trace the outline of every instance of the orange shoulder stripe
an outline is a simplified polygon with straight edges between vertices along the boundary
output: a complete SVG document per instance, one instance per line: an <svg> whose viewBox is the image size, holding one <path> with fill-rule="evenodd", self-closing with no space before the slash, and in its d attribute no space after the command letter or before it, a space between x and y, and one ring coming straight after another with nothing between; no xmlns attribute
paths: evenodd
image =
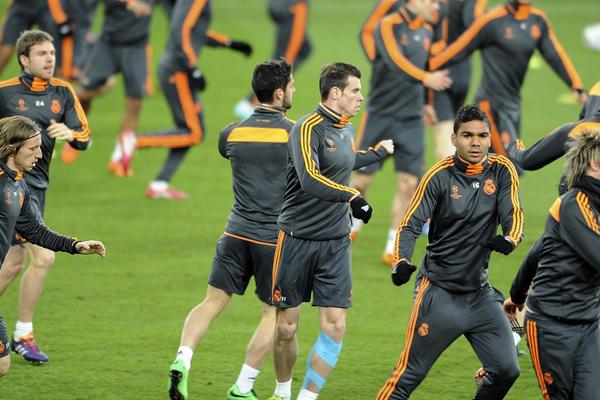
<svg viewBox="0 0 600 400"><path fill-rule="evenodd" d="M3 81L0 82L0 88L4 87L13 86L17 85L21 83L21 81L19 77L14 77L16 78L13 78Z"/></svg>
<svg viewBox="0 0 600 400"><path fill-rule="evenodd" d="M292 28L288 45L286 50L284 56L288 63L293 65L295 62L298 54L304 42L307 22L308 18L308 4L305 2L300 2L292 7L291 11L293 15Z"/></svg>
<svg viewBox="0 0 600 400"><path fill-rule="evenodd" d="M590 89L589 94L591 96L600 96L600 81L597 81L594 86Z"/></svg>
<svg viewBox="0 0 600 400"><path fill-rule="evenodd" d="M505 7L498 7L483 15L474 21L472 25L444 51L440 54L432 58L430 62L430 66L431 70L437 70L446 63L468 45L475 37L479 32L482 29L489 23L508 14L508 12Z"/></svg>
<svg viewBox="0 0 600 400"><path fill-rule="evenodd" d="M369 60L373 61L375 57L375 43L374 32L377 25L381 20L389 11L392 6L397 0L382 0L377 6L375 10L371 13L364 25L360 35L362 44Z"/></svg>
<svg viewBox="0 0 600 400"><path fill-rule="evenodd" d="M184 20L181 33L182 37L182 47L183 51L187 58L190 66L196 66L197 62L197 56L193 48L191 41L191 32L195 25L206 3L206 0L201 0L197 1L194 1Z"/></svg>
<svg viewBox="0 0 600 400"><path fill-rule="evenodd" d="M560 222L560 211L561 199L560 197L556 199L552 205L549 210L549 213L556 222Z"/></svg>
<svg viewBox="0 0 600 400"><path fill-rule="evenodd" d="M582 135L586 133L588 133L592 131L596 131L600 134L600 122L597 122L585 121L578 124L569 132L568 136L571 137Z"/></svg>
<svg viewBox="0 0 600 400"><path fill-rule="evenodd" d="M496 162L505 167L509 172L511 180L511 201L513 205L513 225L508 235L514 242L516 244L520 243L523 232L524 223L523 218L523 214L520 205L520 200L518 191L519 185L519 180L518 175L514 166L506 157L499 155L489 157L491 163Z"/></svg>
<svg viewBox="0 0 600 400"><path fill-rule="evenodd" d="M400 241L400 233L404 227L408 224L408 222L420 204L424 196L426 187L432 178L440 171L454 165L454 161L451 155L437 163L423 176L409 204L396 234L394 252L394 261L398 260L400 257L399 253Z"/></svg>
<svg viewBox="0 0 600 400"><path fill-rule="evenodd" d="M301 150L305 165L305 167L310 177L324 185L334 189L350 193L354 196L360 194L358 190L338 183L322 175L317 171L315 163L312 157L311 141L312 129L324 119L318 113L314 113L311 117L307 118L302 124L300 130L301 137L300 138Z"/></svg>
<svg viewBox="0 0 600 400"><path fill-rule="evenodd" d="M417 67L406 58L398 49L398 46L393 31L393 26L403 22L402 17L396 13L388 16L382 19L380 27L385 48L390 57L399 68L409 75L422 82L424 82L427 76L427 72Z"/></svg>
<svg viewBox="0 0 600 400"><path fill-rule="evenodd" d="M549 20L544 13L540 10L536 8L532 7L530 12L541 17L544 19L547 25L549 37L557 52L562 63L566 70L568 75L572 82L572 89L583 89L583 84L580 77L571 61L563 47L556 37L553 30Z"/></svg>

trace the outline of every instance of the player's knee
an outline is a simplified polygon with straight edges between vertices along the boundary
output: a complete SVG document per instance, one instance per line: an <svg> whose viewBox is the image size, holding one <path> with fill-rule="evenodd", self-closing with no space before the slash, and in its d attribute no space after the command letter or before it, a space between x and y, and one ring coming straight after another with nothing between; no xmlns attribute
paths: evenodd
<svg viewBox="0 0 600 400"><path fill-rule="evenodd" d="M20 274L23 269L24 265L24 258L21 258L13 260L7 260L3 263L1 268L4 276L8 277L11 280L15 278Z"/></svg>
<svg viewBox="0 0 600 400"><path fill-rule="evenodd" d="M292 340L297 330L298 325L297 321L290 321L283 318L279 318L277 322L277 336L278 340L288 341Z"/></svg>
<svg viewBox="0 0 600 400"><path fill-rule="evenodd" d="M346 328L346 323L344 318L327 322L321 325L322 332L331 337L338 338L343 338Z"/></svg>
<svg viewBox="0 0 600 400"><path fill-rule="evenodd" d="M34 260L32 260L31 266L38 269L47 270L54 264L55 260L55 253L50 251L44 251L37 254Z"/></svg>
<svg viewBox="0 0 600 400"><path fill-rule="evenodd" d="M513 383L519 377L520 373L520 368L518 362L514 361L508 361L499 366L498 371L490 374L493 381L498 381L508 383Z"/></svg>

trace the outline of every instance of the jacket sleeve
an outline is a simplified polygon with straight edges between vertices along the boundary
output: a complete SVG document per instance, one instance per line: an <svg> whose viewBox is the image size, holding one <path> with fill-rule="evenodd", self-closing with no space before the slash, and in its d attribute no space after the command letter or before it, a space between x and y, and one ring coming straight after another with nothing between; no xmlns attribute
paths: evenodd
<svg viewBox="0 0 600 400"><path fill-rule="evenodd" d="M64 119L64 124L73 130L74 136L74 140L69 142L70 146L78 150L85 150L88 148L90 141L90 130L86 115L76 94L71 84L67 83L66 97L64 107L65 112Z"/></svg>
<svg viewBox="0 0 600 400"><path fill-rule="evenodd" d="M359 150L355 152L355 161L354 165L353 170L356 170L365 166L375 163L384 159L388 156L388 151L382 146L378 145L370 148L365 151Z"/></svg>
<svg viewBox="0 0 600 400"><path fill-rule="evenodd" d="M523 229L524 221L523 214L520 202L519 185L519 177L513 164L506 157L498 156L498 161L501 166L498 176L497 188L498 192L497 200L498 204L499 220L504 236L510 238L517 247L523 236Z"/></svg>
<svg viewBox="0 0 600 400"><path fill-rule="evenodd" d="M491 11L476 19L468 29L441 53L431 58L429 65L429 70L437 70L448 64L454 64L468 58L474 51L487 45L493 42L493 30L491 27L494 22L502 13L501 9Z"/></svg>
<svg viewBox="0 0 600 400"><path fill-rule="evenodd" d="M301 123L294 125L290 134L290 138L288 142L288 149L292 159L302 190L314 196L324 200L335 202L347 202L360 194L358 190L341 184L334 181L321 174L319 164L319 150L322 146L321 139L317 131L319 128L315 124L315 117L310 117Z"/></svg>
<svg viewBox="0 0 600 400"><path fill-rule="evenodd" d="M565 144L571 131L578 123L568 123L557 128L552 132L528 148L526 149L519 149L514 145L509 151L511 160L525 170L537 170L551 163L565 154Z"/></svg>
<svg viewBox="0 0 600 400"><path fill-rule="evenodd" d="M580 77L566 52L556 37L550 24L545 15L540 12L542 23L540 30L541 37L538 42L538 48L543 57L561 79L573 90L578 89L583 91L583 84Z"/></svg>
<svg viewBox="0 0 600 400"><path fill-rule="evenodd" d="M76 239L61 235L51 230L45 225L38 221L35 215L31 209L28 192L26 193L19 217L18 217L15 228L18 234L30 242L37 245L44 247L53 251L60 251L75 254L75 249Z"/></svg>
<svg viewBox="0 0 600 400"><path fill-rule="evenodd" d="M510 297L515 304L524 304L526 300L528 290L537 271L540 252L544 238L539 238L528 251L512 283L510 291Z"/></svg>
<svg viewBox="0 0 600 400"><path fill-rule="evenodd" d="M361 47L369 61L373 61L375 57L375 38L374 33L376 27L383 17L390 13L393 7L397 2L397 0L379 0L376 6L372 10L363 24L361 28L359 38Z"/></svg>
<svg viewBox="0 0 600 400"><path fill-rule="evenodd" d="M600 274L600 229L599 225L598 211L593 211L589 204L589 200L582 192L578 192L574 199L563 203L560 208L560 234L563 239L570 247L574 249L585 262L594 268Z"/></svg>
<svg viewBox="0 0 600 400"><path fill-rule="evenodd" d="M443 188L440 177L440 170L443 170L446 160L442 160L429 170L421 180L407 208L406 214L401 222L396 235L394 251L394 263L403 260L410 262L413 254L416 240L421 233L423 226L432 215L439 201L443 192Z"/></svg>
<svg viewBox="0 0 600 400"><path fill-rule="evenodd" d="M393 70L399 70L403 72L409 77L417 81L425 82L427 75L426 71L414 65L403 53L394 35L394 25L398 24L402 22L401 16L395 13L384 18L375 30L376 51L380 54L388 67Z"/></svg>

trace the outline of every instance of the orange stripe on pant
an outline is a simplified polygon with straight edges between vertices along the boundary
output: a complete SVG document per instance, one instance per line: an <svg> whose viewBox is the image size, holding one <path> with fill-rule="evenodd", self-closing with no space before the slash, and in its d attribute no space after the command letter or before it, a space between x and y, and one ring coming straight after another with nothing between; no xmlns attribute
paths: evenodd
<svg viewBox="0 0 600 400"><path fill-rule="evenodd" d="M284 240L285 240L285 232L280 230L278 236L273 262L272 275L272 294L274 293L275 289L276 280L280 262L280 258Z"/></svg>
<svg viewBox="0 0 600 400"><path fill-rule="evenodd" d="M60 73L64 79L70 80L74 78L74 64L73 66L74 58L74 40L73 36L67 36L62 39L61 48L61 69Z"/></svg>
<svg viewBox="0 0 600 400"><path fill-rule="evenodd" d="M181 106L187 126L191 130L189 134L163 135L138 135L136 144L138 148L153 147L162 147L175 148L188 147L201 141L203 136L201 124L192 95L189 84L189 78L185 72L176 72L172 77L175 84Z"/></svg>
<svg viewBox="0 0 600 400"><path fill-rule="evenodd" d="M485 112L488 117L490 124L490 130L492 150L497 154L507 156L507 154L501 139L499 133L497 126L494 119L489 101L485 100L481 100L479 103L481 109Z"/></svg>
<svg viewBox="0 0 600 400"><path fill-rule="evenodd" d="M545 383L542 369L539 357L539 345L537 335L537 325L535 321L529 320L527 322L527 327L526 331L530 353L536 375L540 389L542 393L544 400L551 400Z"/></svg>
<svg viewBox="0 0 600 400"><path fill-rule="evenodd" d="M293 65L295 62L298 54L304 41L307 21L308 17L308 4L301 2L292 7L293 19L293 24L289 43L284 55L284 57L289 64Z"/></svg>
<svg viewBox="0 0 600 400"><path fill-rule="evenodd" d="M392 376L384 385L380 390L375 400L388 400L393 392L398 382L407 368L412 343L415 332L416 323L417 321L424 292L430 284L430 282L427 278L423 277L418 289L417 295L414 302L407 329L405 340L405 345Z"/></svg>

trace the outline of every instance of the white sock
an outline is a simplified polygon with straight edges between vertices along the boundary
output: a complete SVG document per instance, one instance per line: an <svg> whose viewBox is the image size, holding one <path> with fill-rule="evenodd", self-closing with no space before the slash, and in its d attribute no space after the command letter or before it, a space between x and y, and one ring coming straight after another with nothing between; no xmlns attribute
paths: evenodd
<svg viewBox="0 0 600 400"><path fill-rule="evenodd" d="M515 332L512 332L515 345L515 346L519 344L521 340L521 336Z"/></svg>
<svg viewBox="0 0 600 400"><path fill-rule="evenodd" d="M193 355L193 351L190 347L184 346L180 346L178 349L176 357L176 361L178 360L182 360L186 369L189 370L191 369L191 360Z"/></svg>
<svg viewBox="0 0 600 400"><path fill-rule="evenodd" d="M351 216L352 223L351 228L351 232L359 232L361 229L364 223L362 220L352 217Z"/></svg>
<svg viewBox="0 0 600 400"><path fill-rule="evenodd" d="M278 396L283 397L284 400L290 400L291 398L291 393L292 379L288 380L290 381L284 382L280 382L276 380L276 387L274 393L274 394Z"/></svg>
<svg viewBox="0 0 600 400"><path fill-rule="evenodd" d="M33 323L31 322L27 322L17 321L16 324L15 330L13 335L15 340L19 342L20 338L27 335L33 331Z"/></svg>
<svg viewBox="0 0 600 400"><path fill-rule="evenodd" d="M304 388L302 388L299 393L297 399L298 400L316 400L318 396L318 393L314 393Z"/></svg>
<svg viewBox="0 0 600 400"><path fill-rule="evenodd" d="M389 254L393 254L394 252L395 243L397 230L395 229L389 229L388 231L388 235L385 249L385 253Z"/></svg>
<svg viewBox="0 0 600 400"><path fill-rule="evenodd" d="M237 379L236 383L241 393L246 393L250 392L253 388L254 383L260 371L244 363L242 367L239 375Z"/></svg>
<svg viewBox="0 0 600 400"><path fill-rule="evenodd" d="M115 147L111 156L111 160L114 162L116 162L120 160L122 156L122 149L119 141L117 140Z"/></svg>
<svg viewBox="0 0 600 400"><path fill-rule="evenodd" d="M153 190L158 191L163 191L167 189L169 185L168 186L168 182L164 181L152 181L150 184L150 186Z"/></svg>
<svg viewBox="0 0 600 400"><path fill-rule="evenodd" d="M135 149L136 145L136 137L134 132L130 130L128 131L122 131L120 135L120 139L119 142L121 143L123 152L128 155L131 155Z"/></svg>

